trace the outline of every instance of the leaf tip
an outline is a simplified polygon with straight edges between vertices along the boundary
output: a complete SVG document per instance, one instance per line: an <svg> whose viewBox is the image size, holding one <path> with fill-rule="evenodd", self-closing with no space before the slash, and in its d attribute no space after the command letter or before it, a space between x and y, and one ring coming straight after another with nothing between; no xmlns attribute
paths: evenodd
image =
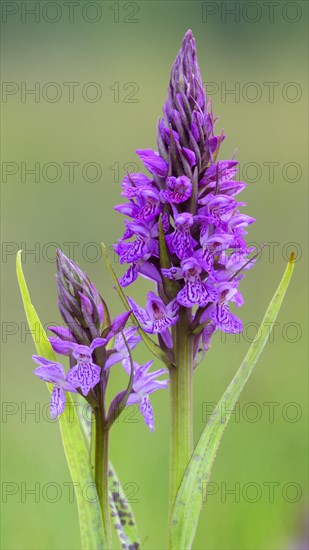
<svg viewBox="0 0 309 550"><path fill-rule="evenodd" d="M16 255L16 263L18 264L21 260L22 249L21 251L21 249L19 250L18 251Z"/></svg>
<svg viewBox="0 0 309 550"><path fill-rule="evenodd" d="M290 256L289 261L290 264L294 264L296 261L296 253L294 252L292 252Z"/></svg>

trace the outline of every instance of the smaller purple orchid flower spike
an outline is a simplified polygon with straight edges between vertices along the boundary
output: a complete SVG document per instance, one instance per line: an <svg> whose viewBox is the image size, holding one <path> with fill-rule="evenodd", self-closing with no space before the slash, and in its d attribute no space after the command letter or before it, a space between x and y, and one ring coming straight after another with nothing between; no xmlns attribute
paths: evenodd
<svg viewBox="0 0 309 550"><path fill-rule="evenodd" d="M51 383L54 385L51 396L50 407L50 414L52 419L55 420L58 416L62 414L65 408L66 399L65 392L67 391L72 392L76 392L75 387L67 380L63 366L57 362L51 361L39 356L33 355L32 358L39 366L34 370L34 374L46 382Z"/></svg>
<svg viewBox="0 0 309 550"><path fill-rule="evenodd" d="M160 297L159 297L153 292L149 292L147 296L146 307L145 309L141 308L132 298L128 298L131 307L133 312L143 329L147 332L151 334L159 333L168 348L172 348L172 338L168 329L176 323L178 319L178 315L177 314L179 305L175 299L166 306Z"/></svg>
<svg viewBox="0 0 309 550"><path fill-rule="evenodd" d="M169 372L163 368L153 372L148 372L154 361L149 361L143 365L140 365L134 361L134 369L133 390L128 399L127 406L134 404L138 404L141 412L147 425L151 431L154 431L154 413L149 398L150 394L160 389L166 389L168 386L169 380L158 380L158 377ZM128 360L123 361L123 367L129 375L131 371L130 361Z"/></svg>
<svg viewBox="0 0 309 550"><path fill-rule="evenodd" d="M225 136L223 130L215 136L215 126L217 119L214 115L211 99L207 97L197 59L196 46L192 31L188 30L172 67L167 97L157 131L157 151L150 149L137 149L137 153L151 174L151 178L140 173L127 175L123 182L123 195L129 201L115 209L131 219L125 221L125 233L114 248L122 264L130 264L119 282L121 286L126 287L135 281L139 275L148 277L156 283L158 296L174 298L176 293L179 306L190 310L192 329L197 329L201 321L212 323L212 331L195 333L195 349L199 349L200 342L208 349L212 333L219 329L226 332L236 332L241 330L241 323L229 310L228 301L236 301L236 305L241 305L241 298L229 299L221 285L232 280L235 285L242 279L240 272L255 265L247 256L253 251L246 243L247 227L256 220L241 212L244 202L237 201L235 197L245 188L245 182L237 181L238 163L234 158L219 161L219 152ZM169 328L172 324L162 301L157 302L156 310L152 309L148 298L146 310L141 309L131 300L134 312L146 332L159 333L159 344L172 346ZM178 284L169 284L164 277L171 280L178 279ZM165 240L166 248L161 246Z"/></svg>

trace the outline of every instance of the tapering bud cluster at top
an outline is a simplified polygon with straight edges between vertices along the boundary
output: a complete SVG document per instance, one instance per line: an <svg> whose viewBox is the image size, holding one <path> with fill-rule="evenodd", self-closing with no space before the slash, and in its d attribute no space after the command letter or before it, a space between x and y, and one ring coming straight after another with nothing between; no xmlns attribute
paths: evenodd
<svg viewBox="0 0 309 550"><path fill-rule="evenodd" d="M128 199L128 203L115 206L116 210L127 216L125 233L114 247L122 264L130 264L120 282L123 287L131 284L140 274L154 281L157 285L158 297L152 291L147 298L146 310L142 310L130 299L130 304L145 330L151 333L159 333L167 347L171 347L170 327L177 321L179 307L192 308L192 327L197 335L195 339L196 351L202 341L204 349L208 349L210 337L217 329L227 332L238 332L242 330L242 322L229 310L229 304L234 301L238 307L243 301L238 289L238 283L243 276L239 272L252 266L254 262L247 259L251 250L245 243L246 227L255 220L239 211L243 204L234 198L245 187L245 183L235 180L238 162L234 160L217 160L221 143L226 136L222 133L216 135L214 129L216 120L213 115L211 100L207 98L202 81L196 55L195 41L192 32L188 31L172 68L167 99L163 109L163 118L159 121L157 134L158 152L148 149L136 151L152 177L139 173L128 174L124 179L122 195ZM201 325L206 328L202 331L197 330Z"/></svg>
<svg viewBox="0 0 309 550"><path fill-rule="evenodd" d="M98 292L95 286L88 277L73 261L68 258L59 250L57 250L57 279L58 301L59 310L65 323L70 327L73 336L78 343L89 345L93 339L101 336L104 324L104 316L106 308L104 301Z"/></svg>
<svg viewBox="0 0 309 550"><path fill-rule="evenodd" d="M125 327L132 311L122 313L111 320L107 305L90 279L75 263L58 250L57 255L57 282L59 310L67 326L52 326L48 328L57 336L48 338L55 353L69 358L70 366L67 374L62 364L39 356L33 356L33 360L39 365L34 372L40 379L53 384L50 407L50 416L54 419L64 411L66 400L66 392L79 392L93 405L102 407L108 382L110 368L117 364L121 363L126 372L131 374L131 364L130 353L141 340L136 327ZM133 403L139 404L141 412L149 429L154 430L154 417L148 394L167 386L168 380L156 380L160 376L166 373L165 369L153 372L148 372L152 362L142 365L134 362L131 392L125 390L118 393L111 403L105 421L110 424L120 413L124 406Z"/></svg>
<svg viewBox="0 0 309 550"><path fill-rule="evenodd" d="M197 60L195 44L191 31L188 31L172 68L167 99L163 110L164 116L159 122L157 138L160 155L168 161L169 166L168 175L180 176L186 175L191 181L198 176L210 161L218 143L219 136L214 137L213 132L214 121L211 106L211 100L207 101Z"/></svg>

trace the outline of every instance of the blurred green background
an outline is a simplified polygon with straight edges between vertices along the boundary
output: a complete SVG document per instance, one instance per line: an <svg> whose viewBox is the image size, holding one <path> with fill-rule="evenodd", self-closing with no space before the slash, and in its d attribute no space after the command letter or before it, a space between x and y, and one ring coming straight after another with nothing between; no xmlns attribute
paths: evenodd
<svg viewBox="0 0 309 550"><path fill-rule="evenodd" d="M299 260L273 336L239 402L239 417L232 416L212 474L212 492L202 512L194 549L306 549L307 483L307 272L307 134L306 89L307 67L306 2L200 2L196 1L86 2L2 2L2 241L2 515L2 548L7 549L80 549L76 504L70 502L67 484L70 480L57 425L46 419L47 390L32 374L34 346L28 333L15 275L15 254L18 247L26 251L24 269L33 299L43 324L60 321L56 299L54 255L56 243L88 272L109 302L113 314L122 311L98 248L102 239L109 247L123 232L123 218L112 209L120 200L120 182L126 170L142 168L134 152L138 148L155 147L156 124L165 98L170 68L186 30L191 27L197 40L198 55L204 81L208 83L219 125L228 133L220 158L229 158L237 146L242 178L250 182L242 197L248 204L246 212L257 219L248 236L253 243L269 242L257 264L242 283L245 304L240 313L247 329L242 337L213 338L213 346L195 376L195 439L204 427L206 407L220 397L247 350L285 266L288 254L295 248ZM169 422L168 392L153 395L156 429L151 435L138 414L124 414L111 435L111 455L135 511L145 549L166 548ZM128 291L143 305L149 284L141 280ZM141 361L148 359L148 352L141 346L134 356ZM113 391L120 387L115 368ZM36 166L37 176L26 172ZM36 95L25 94L36 86ZM36 486L36 495L25 493ZM118 274L124 271L114 260ZM274 499L270 494L269 483L274 489Z"/></svg>

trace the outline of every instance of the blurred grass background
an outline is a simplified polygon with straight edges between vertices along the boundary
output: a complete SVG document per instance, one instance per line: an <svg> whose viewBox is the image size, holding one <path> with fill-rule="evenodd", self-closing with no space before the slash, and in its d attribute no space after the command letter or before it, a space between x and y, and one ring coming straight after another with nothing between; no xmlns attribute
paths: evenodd
<svg viewBox="0 0 309 550"><path fill-rule="evenodd" d="M47 421L44 408L49 398L45 386L32 376L34 347L30 335L25 332L25 318L15 276L15 251L20 247L38 252L24 255L24 268L35 306L43 323L59 322L56 299L54 254L55 242L67 253L74 251L73 258L86 270L106 297L114 314L122 309L97 248L103 239L109 247L123 232L123 218L112 209L120 200L120 181L129 162L140 165L134 149L155 147L156 122L165 99L170 68L186 30L191 27L197 40L199 61L204 81L212 83L214 110L227 134L222 153L228 159L237 146L243 177L252 180L241 198L249 204L245 212L257 219L249 234L250 242L269 242L257 264L240 285L246 300L240 314L249 329L239 341L232 336L221 342L219 335L195 375L195 439L205 424L205 403L217 402L255 336L253 323L259 323L284 269L287 255L295 247L300 257L273 336L240 400L240 419L233 417L224 438L212 476L213 492L203 510L194 549L306 549L307 437L307 176L306 169L307 143L306 83L307 71L306 2L277 2L272 23L265 3L175 1L108 2L77 2L70 23L68 2L37 2L36 15L26 14L35 2L2 2L2 78L4 89L15 94L3 96L2 117L2 274L2 483L14 483L10 487L2 484L2 548L7 549L80 549L77 512L66 485L70 480L57 425ZM111 433L111 455L121 479L131 497L146 549L166 548L169 420L168 393L153 395L156 429L151 435L137 413L126 414ZM128 291L143 304L149 284L142 280ZM28 169L39 163L38 182L31 175L23 175L23 162ZM24 95L23 88L32 89L38 82L39 96ZM95 183L95 166L84 167L89 163L97 163L103 173ZM136 353L137 360L146 361L149 355L142 347ZM68 163L79 162L70 183ZM239 4L240 17L224 13ZM267 483L276 484L273 503L270 498ZM70 103L67 83L77 83ZM270 422L268 403L274 403L274 422ZM37 496L24 494L37 483ZM274 101L269 99L269 84L274 83ZM112 382L114 391L120 386L115 372ZM239 487L239 498L225 492ZM274 163L275 178L269 176L269 163ZM101 99L92 103L97 89L103 93ZM225 94L236 85L238 96ZM58 182L55 169L49 162L60 166ZM253 103L255 92L262 90L261 97ZM35 416L24 412L36 408ZM50 101L58 92L60 101ZM8 488L17 493L7 497ZM118 274L124 272L116 263Z"/></svg>

